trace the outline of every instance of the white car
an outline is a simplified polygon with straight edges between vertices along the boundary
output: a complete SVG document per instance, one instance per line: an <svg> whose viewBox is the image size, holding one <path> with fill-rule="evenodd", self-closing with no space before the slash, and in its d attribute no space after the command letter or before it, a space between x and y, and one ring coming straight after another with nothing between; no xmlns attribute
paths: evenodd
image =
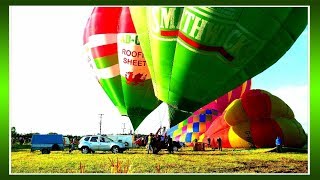
<svg viewBox="0 0 320 180"><path fill-rule="evenodd" d="M83 154L92 153L90 152L94 153L96 151L110 151L113 153L121 153L125 150L127 149L127 148L124 143L118 142L116 142L109 138L104 136L98 135L92 135L88 136L85 136L81 138L79 142L78 148Z"/></svg>

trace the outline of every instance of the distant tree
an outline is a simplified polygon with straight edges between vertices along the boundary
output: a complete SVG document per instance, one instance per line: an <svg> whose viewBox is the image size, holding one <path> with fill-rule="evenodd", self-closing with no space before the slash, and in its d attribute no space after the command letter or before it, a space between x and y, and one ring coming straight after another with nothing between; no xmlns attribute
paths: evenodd
<svg viewBox="0 0 320 180"><path fill-rule="evenodd" d="M16 129L15 127L11 127L11 137L15 138L17 134Z"/></svg>
<svg viewBox="0 0 320 180"><path fill-rule="evenodd" d="M13 145L16 141L17 134L16 129L15 127L11 127L11 144Z"/></svg>
<svg viewBox="0 0 320 180"><path fill-rule="evenodd" d="M52 132L47 133L50 134L56 134L58 133Z"/></svg>

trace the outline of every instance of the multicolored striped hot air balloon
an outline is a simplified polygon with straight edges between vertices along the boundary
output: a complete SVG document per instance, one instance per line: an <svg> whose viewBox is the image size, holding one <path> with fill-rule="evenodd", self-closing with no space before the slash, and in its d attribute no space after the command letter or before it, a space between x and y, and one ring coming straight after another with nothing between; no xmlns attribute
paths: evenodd
<svg viewBox="0 0 320 180"><path fill-rule="evenodd" d="M234 101L227 107L221 116L214 120L208 130L204 133L204 137L203 141L205 142L209 136L211 140L211 145L217 147L216 141L219 136L222 140L222 147L229 148L246 148L255 147L259 148L270 147L275 147L275 140L277 136L282 137L284 146L300 148L306 144L307 140L307 136L301 125L294 117L294 113L288 105L279 98L263 90L250 90L241 97L241 98Z"/></svg>
<svg viewBox="0 0 320 180"><path fill-rule="evenodd" d="M185 142L188 145L193 145L192 142L196 139L202 142L203 136L202 136L207 130L213 121L222 114L225 109L230 103L236 99L240 98L244 93L250 90L251 86L251 80L248 80L240 86L220 97L214 101L208 104L194 112L192 116L173 127L168 130L167 134L177 141Z"/></svg>
<svg viewBox="0 0 320 180"><path fill-rule="evenodd" d="M101 86L112 102L117 108L121 115L127 115L126 105L125 105L122 87L118 60L117 41L117 34L120 14L122 9L121 7L106 7L100 8L98 7L93 9L92 13L87 23L84 33L84 44L85 48L91 68L93 68L95 74Z"/></svg>
<svg viewBox="0 0 320 180"><path fill-rule="evenodd" d="M147 54L146 60L148 64L152 64L151 72L154 83L155 94L161 100L174 108L188 112L192 112L205 105L260 73L278 61L290 48L306 27L308 20L308 11L306 7L183 7L130 7L133 18L134 24L141 41L142 50Z"/></svg>
<svg viewBox="0 0 320 180"><path fill-rule="evenodd" d="M90 64L94 70L101 85L106 93L113 103L118 109L121 115L124 115L130 118L133 128L136 129L140 124L161 102L155 96L147 64L140 46L138 37L135 31L130 14L129 9L124 7L95 7L88 21L87 26L85 30L84 37L85 48L87 51L89 62L95 62Z"/></svg>
<svg viewBox="0 0 320 180"><path fill-rule="evenodd" d="M186 145L193 145L192 142L196 139L198 140L201 135L209 128L212 122L215 118L217 116L213 115L212 110L209 109L204 112L198 115L194 115L176 125L168 130L167 134L171 136L176 141L185 142Z"/></svg>

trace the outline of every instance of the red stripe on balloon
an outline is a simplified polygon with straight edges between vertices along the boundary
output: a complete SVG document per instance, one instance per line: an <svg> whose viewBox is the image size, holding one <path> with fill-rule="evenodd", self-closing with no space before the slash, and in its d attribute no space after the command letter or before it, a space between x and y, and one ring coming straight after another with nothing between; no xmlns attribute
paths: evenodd
<svg viewBox="0 0 320 180"><path fill-rule="evenodd" d="M191 46L197 49L203 50L206 51L218 52L219 53L223 56L229 61L231 61L235 58L227 52L223 47L219 46L211 46L203 45L194 41L183 34L184 33L179 32L178 35L181 39Z"/></svg>
<svg viewBox="0 0 320 180"><path fill-rule="evenodd" d="M91 19L89 27L89 36L97 34L116 33L117 33L120 14L122 10L122 7L95 7L91 15Z"/></svg>
<svg viewBox="0 0 320 180"><path fill-rule="evenodd" d="M160 33L161 36L178 36L179 30L173 30L169 31L161 30Z"/></svg>
<svg viewBox="0 0 320 180"><path fill-rule="evenodd" d="M113 43L115 44L111 44L95 47L91 49L91 50L93 58L98 58L107 56L117 53L117 43Z"/></svg>
<svg viewBox="0 0 320 180"><path fill-rule="evenodd" d="M254 145L258 148L267 147L274 147L275 145L275 140L277 136L283 137L283 135L282 131L280 127L276 122L276 121L270 118L264 118L266 119L261 119L257 121L251 121L251 125L250 128L251 134L253 141Z"/></svg>
<svg viewBox="0 0 320 180"><path fill-rule="evenodd" d="M271 109L272 109L271 105L271 101L268 95L263 93L259 90L251 90L245 93L244 93L241 99L244 110L249 118L251 122L257 120L264 118L268 118L271 117Z"/></svg>
<svg viewBox="0 0 320 180"><path fill-rule="evenodd" d="M119 26L118 32L121 33L136 33L136 31L134 25L129 8L130 7L123 7L122 10L120 17Z"/></svg>

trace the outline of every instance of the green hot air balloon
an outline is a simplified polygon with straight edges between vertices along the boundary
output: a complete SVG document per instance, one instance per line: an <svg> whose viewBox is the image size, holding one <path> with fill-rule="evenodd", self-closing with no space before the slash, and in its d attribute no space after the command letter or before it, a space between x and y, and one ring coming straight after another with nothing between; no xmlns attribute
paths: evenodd
<svg viewBox="0 0 320 180"><path fill-rule="evenodd" d="M306 7L234 7L187 7L175 9L169 9L175 7L146 7L144 8L131 8L133 14L139 13L145 17L137 17L133 15L133 21L141 41L141 45L145 54L152 54L146 58L147 62L152 61L154 75L156 84L155 93L158 98L174 108L188 112L192 112L238 86L247 80L262 72L275 63L287 52L305 28L308 20L308 11ZM183 10L181 15L177 12Z"/></svg>
<svg viewBox="0 0 320 180"><path fill-rule="evenodd" d="M173 63L172 59L173 59L175 51L176 43L179 27L180 18L184 7L153 7L149 8L143 7L130 7L130 9L133 19L140 19L136 21L135 20L137 32L139 32L139 38L142 45L143 43L142 49L145 54L145 58L148 64L152 78L154 90L156 95L159 99L168 99L168 91L170 82ZM192 112L180 110L171 106L168 106L169 118L171 126L176 124L192 115Z"/></svg>

